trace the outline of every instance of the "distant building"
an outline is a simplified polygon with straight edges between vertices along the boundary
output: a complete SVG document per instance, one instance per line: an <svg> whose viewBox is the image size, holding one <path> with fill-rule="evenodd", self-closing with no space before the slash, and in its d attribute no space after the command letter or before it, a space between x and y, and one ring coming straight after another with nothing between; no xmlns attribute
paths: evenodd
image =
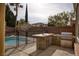
<svg viewBox="0 0 79 59"><path fill-rule="evenodd" d="M40 26L44 27L47 27L48 25L49 24L39 23L35 23L33 24L32 25L32 26L37 27L42 27Z"/></svg>

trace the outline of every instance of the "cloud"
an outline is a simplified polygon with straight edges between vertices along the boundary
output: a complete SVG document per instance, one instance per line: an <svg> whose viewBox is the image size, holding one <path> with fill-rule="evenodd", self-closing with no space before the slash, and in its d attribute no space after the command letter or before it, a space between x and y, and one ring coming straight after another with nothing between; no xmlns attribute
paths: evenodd
<svg viewBox="0 0 79 59"><path fill-rule="evenodd" d="M41 22L43 18L45 21L45 22L49 21L47 20L49 16L52 15L54 15L61 12L65 11L69 11L69 13L72 9L73 11L73 5L70 3L51 3L43 4L37 3L39 4L34 4L30 3L29 5L28 3L28 12L29 16L33 17L32 18L28 20L32 20L33 22L38 22L38 21L38 19L39 17ZM31 19L34 17L38 17L36 18L37 20ZM35 21L33 21L33 20L34 20ZM44 22L44 21L43 20L43 22ZM45 19L46 19L46 20L45 20Z"/></svg>
<svg viewBox="0 0 79 59"><path fill-rule="evenodd" d="M73 5L70 3L37 3L39 4L35 3L37 4L29 3L28 4L28 17L29 23L43 22L46 23L48 22L48 18L50 15L54 15L61 12L65 11L69 11L69 13L72 9L73 11ZM18 20L22 18L25 19L25 16L26 4L23 3L22 6L23 4L23 8L17 8L19 9L18 14L17 20L18 18ZM14 7L10 7L11 9L14 13L15 14L16 14L13 10Z"/></svg>
<svg viewBox="0 0 79 59"><path fill-rule="evenodd" d="M25 3L21 3L20 5L23 5L23 8L18 7L18 15L17 20L20 20L21 18L25 19L25 17L26 5ZM14 15L16 15L16 11L14 11L14 8L17 8L15 6L11 6L9 5L11 10L13 11Z"/></svg>
<svg viewBox="0 0 79 59"><path fill-rule="evenodd" d="M47 21L49 20L38 17L33 16L29 16L29 20L28 20L31 24L36 23L43 23L47 24L49 22Z"/></svg>

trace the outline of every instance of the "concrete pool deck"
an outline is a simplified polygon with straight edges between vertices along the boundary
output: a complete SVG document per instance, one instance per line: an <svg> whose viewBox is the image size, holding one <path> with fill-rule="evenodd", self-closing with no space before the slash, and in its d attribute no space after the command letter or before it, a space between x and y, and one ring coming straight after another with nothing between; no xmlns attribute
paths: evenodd
<svg viewBox="0 0 79 59"><path fill-rule="evenodd" d="M22 46L16 49L12 49L6 52L6 57L7 55L12 56L74 56L74 50L70 48L65 48L53 45L49 47L45 50L36 50L36 43L31 43L33 44L29 44L25 46Z"/></svg>

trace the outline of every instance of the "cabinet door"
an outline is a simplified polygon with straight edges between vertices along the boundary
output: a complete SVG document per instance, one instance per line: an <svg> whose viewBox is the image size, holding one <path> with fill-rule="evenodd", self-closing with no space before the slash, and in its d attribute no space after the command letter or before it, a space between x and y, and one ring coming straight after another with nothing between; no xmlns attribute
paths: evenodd
<svg viewBox="0 0 79 59"><path fill-rule="evenodd" d="M72 41L68 40L61 40L61 46L64 47L72 48Z"/></svg>
<svg viewBox="0 0 79 59"><path fill-rule="evenodd" d="M61 41L60 43L61 38L57 37L53 37L52 40L52 44L55 45L59 45L60 46Z"/></svg>
<svg viewBox="0 0 79 59"><path fill-rule="evenodd" d="M61 40L60 36L59 38L58 36L56 40L56 45L60 46Z"/></svg>
<svg viewBox="0 0 79 59"><path fill-rule="evenodd" d="M47 44L48 46L52 45L52 37L48 37L47 40Z"/></svg>
<svg viewBox="0 0 79 59"><path fill-rule="evenodd" d="M46 49L47 47L47 38L43 38L41 42L42 47L41 45L42 49Z"/></svg>
<svg viewBox="0 0 79 59"><path fill-rule="evenodd" d="M37 49L46 49L47 47L46 38L38 38L37 41Z"/></svg>

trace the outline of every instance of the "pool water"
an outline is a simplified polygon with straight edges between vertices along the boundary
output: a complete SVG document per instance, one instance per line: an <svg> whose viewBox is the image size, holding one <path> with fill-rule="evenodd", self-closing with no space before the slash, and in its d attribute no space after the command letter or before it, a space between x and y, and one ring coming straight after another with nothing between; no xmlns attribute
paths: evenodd
<svg viewBox="0 0 79 59"><path fill-rule="evenodd" d="M18 37L16 36L17 37L12 36L14 37L7 36L5 39L5 44L9 46L16 46L16 40ZM22 36L19 36L19 45L20 44L26 43L25 42L26 37Z"/></svg>

